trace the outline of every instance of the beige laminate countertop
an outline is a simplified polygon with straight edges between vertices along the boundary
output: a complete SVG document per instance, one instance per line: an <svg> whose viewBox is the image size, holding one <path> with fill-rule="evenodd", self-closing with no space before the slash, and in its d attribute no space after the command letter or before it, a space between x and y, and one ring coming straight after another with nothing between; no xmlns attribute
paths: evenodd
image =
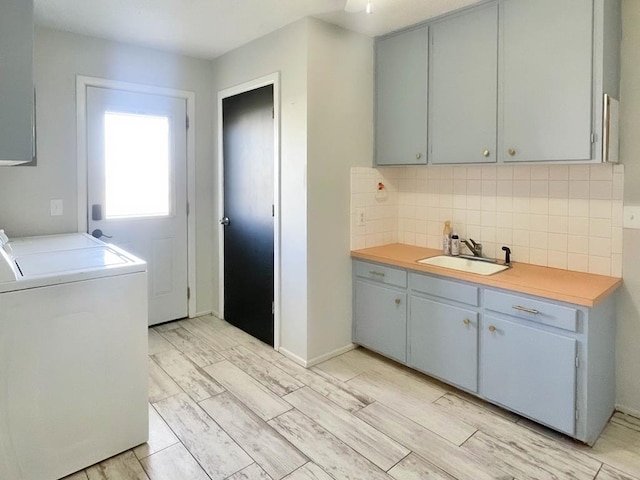
<svg viewBox="0 0 640 480"><path fill-rule="evenodd" d="M438 250L401 244L390 244L382 246L351 251L352 257L424 272L514 291L589 307L594 306L616 290L622 283L622 279L613 277L564 270L522 263L512 262L511 268L489 276L476 274L435 266L417 263L418 260L443 254Z"/></svg>

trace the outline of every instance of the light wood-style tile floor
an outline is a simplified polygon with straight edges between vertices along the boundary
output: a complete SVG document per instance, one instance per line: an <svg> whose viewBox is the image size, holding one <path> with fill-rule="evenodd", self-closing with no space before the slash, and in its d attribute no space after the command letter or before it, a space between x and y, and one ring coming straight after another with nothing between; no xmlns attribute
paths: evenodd
<svg viewBox="0 0 640 480"><path fill-rule="evenodd" d="M162 325L149 329L149 405L150 437L148 443L70 476L64 480L332 480L390 480L538 480L556 479L579 480L640 480L640 420L617 412L593 449L513 414L490 405L363 349L354 350L306 370L228 323L211 316Z"/></svg>

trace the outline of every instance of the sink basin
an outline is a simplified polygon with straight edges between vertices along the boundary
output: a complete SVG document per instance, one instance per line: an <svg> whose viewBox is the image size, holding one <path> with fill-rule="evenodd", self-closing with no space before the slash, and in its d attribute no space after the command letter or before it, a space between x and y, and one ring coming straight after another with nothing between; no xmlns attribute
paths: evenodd
<svg viewBox="0 0 640 480"><path fill-rule="evenodd" d="M419 260L418 263L426 264L441 267L482 275L491 275L509 268L508 266L490 262L457 257L447 256L437 256Z"/></svg>

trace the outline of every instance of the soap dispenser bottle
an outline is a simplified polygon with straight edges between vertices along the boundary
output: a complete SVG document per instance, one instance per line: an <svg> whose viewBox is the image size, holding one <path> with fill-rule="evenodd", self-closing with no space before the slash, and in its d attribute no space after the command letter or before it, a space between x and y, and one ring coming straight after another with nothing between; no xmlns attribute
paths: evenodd
<svg viewBox="0 0 640 480"><path fill-rule="evenodd" d="M446 256L451 254L451 240L452 230L450 221L444 221L443 240L443 252Z"/></svg>

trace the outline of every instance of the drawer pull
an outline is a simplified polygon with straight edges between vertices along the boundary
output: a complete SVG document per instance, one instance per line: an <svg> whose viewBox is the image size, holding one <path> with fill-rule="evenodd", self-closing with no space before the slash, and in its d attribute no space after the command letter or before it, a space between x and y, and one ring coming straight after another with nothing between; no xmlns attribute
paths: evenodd
<svg viewBox="0 0 640 480"><path fill-rule="evenodd" d="M490 332L494 332L496 331L496 327L492 325L488 327L488 329Z"/></svg>
<svg viewBox="0 0 640 480"><path fill-rule="evenodd" d="M395 303L396 305L400 305L401 304L401 300L399 299L395 299Z"/></svg>
<svg viewBox="0 0 640 480"><path fill-rule="evenodd" d="M517 310L520 311L533 314L535 315L539 314L539 311L534 309L532 309L517 305L512 306L512 308Z"/></svg>
<svg viewBox="0 0 640 480"><path fill-rule="evenodd" d="M466 325L470 325L471 321L467 318L466 317L463 321L464 324Z"/></svg>
<svg viewBox="0 0 640 480"><path fill-rule="evenodd" d="M371 271L369 273L374 276L383 277L386 275L383 272Z"/></svg>

